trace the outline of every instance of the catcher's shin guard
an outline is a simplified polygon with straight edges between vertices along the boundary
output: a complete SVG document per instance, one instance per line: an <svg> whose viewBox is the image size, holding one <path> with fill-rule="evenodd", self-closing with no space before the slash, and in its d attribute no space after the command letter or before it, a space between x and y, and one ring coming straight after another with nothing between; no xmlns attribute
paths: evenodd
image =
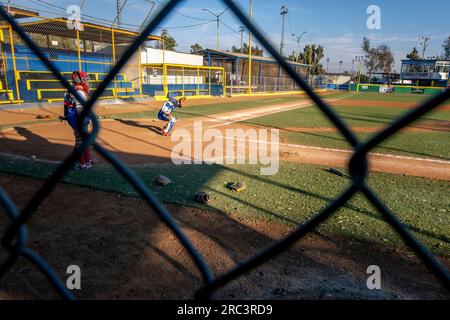
<svg viewBox="0 0 450 320"><path fill-rule="evenodd" d="M82 168L91 168L93 163L93 157L90 148L88 147L83 153L81 157L80 156L79 164L80 164Z"/></svg>
<svg viewBox="0 0 450 320"><path fill-rule="evenodd" d="M176 121L176 117L173 117L169 122L167 126L164 131L164 132L166 135L170 134L170 133L173 128Z"/></svg>

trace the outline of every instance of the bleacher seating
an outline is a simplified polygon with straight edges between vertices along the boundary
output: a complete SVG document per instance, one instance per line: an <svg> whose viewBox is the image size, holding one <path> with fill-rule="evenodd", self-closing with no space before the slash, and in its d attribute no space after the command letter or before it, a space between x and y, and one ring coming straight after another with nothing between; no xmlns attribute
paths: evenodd
<svg viewBox="0 0 450 320"><path fill-rule="evenodd" d="M52 73L48 71L18 71L18 81L21 94L21 99L30 102L35 102L40 101L51 102L62 101L66 90L59 80L55 79ZM127 81L125 74L118 74L115 80L111 82L101 96L102 99L110 99L115 98L115 92L118 98L124 98L136 96L140 94L139 89L134 87L133 81ZM90 77L91 90L95 90L103 80L106 75L105 73L88 73ZM70 80L71 72L61 72L66 79Z"/></svg>
<svg viewBox="0 0 450 320"><path fill-rule="evenodd" d="M15 46L16 56L16 65L17 73L13 73L13 67L11 55L8 51L9 47L5 45L5 55L7 70L6 74L3 78L7 79L9 86L8 90L4 89L0 81L0 103L12 101L17 96L15 83L16 77L20 94L20 100L24 102L51 102L62 101L66 90L63 86L36 56L27 47L20 45ZM91 89L95 90L105 78L112 63L111 58L103 54L91 53L82 53L81 58L83 71L87 71L91 80ZM118 74L113 82L111 82L103 93L100 99L127 98L140 97L140 90L136 87L134 82L127 80L126 74ZM59 50L46 53L48 56L57 67L62 71L61 74L69 81L73 70L77 70L79 66L77 61L78 57L77 53L69 50Z"/></svg>

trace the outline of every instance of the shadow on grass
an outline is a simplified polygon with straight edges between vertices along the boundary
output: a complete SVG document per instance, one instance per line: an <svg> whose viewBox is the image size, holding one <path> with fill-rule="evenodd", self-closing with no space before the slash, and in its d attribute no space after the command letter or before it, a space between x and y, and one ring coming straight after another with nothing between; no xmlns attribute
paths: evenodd
<svg viewBox="0 0 450 320"><path fill-rule="evenodd" d="M52 265L58 265L58 271L75 262L82 264L87 280L85 288L81 294L83 298L109 298L117 296L127 298L152 298L157 299L165 297L183 299L189 297L201 285L198 273L184 250L153 212L144 205L142 200L130 197L120 197L113 193L92 191L67 185L60 185L37 214L40 218L31 223L31 234L39 234L38 251L45 253ZM262 279L258 273L250 272L216 293L215 298L229 298L231 293L234 297L249 298L272 298L278 296L268 287L279 286L280 280L290 274L296 280L289 284L282 285L286 297L301 297L297 287L307 288L301 293L317 298L324 292L334 292L336 287L321 285L322 281L331 278L336 286L354 290L356 297L386 298L385 293L369 294L365 288L365 281L355 281L356 273L337 269L332 262L325 263L305 255L301 251L292 249L258 268L272 277ZM171 208L175 217L217 273L223 273L240 261L247 259L263 248L273 243L273 239L267 235L230 218L224 210L216 209L216 213L192 211L193 209L178 206ZM164 194L163 200L179 197L186 197L186 184L190 193L205 188L205 183L225 170L280 188L316 198L328 203L332 198L228 167L215 165L206 167L192 166L180 168L172 167L171 173L176 181L167 188L150 186L157 195ZM104 176L93 170L80 175L76 172L68 177L71 183L119 192L125 191L122 181L104 181ZM27 275L32 279L24 285L16 285L23 282L23 276L18 273L13 273L4 287L7 292L19 295L24 294L23 289L30 285L37 288L35 295L43 292L48 299L54 297L38 275ZM9 180L6 186L9 192L25 201L32 192L32 183ZM164 166L137 170L147 184L156 173L170 167ZM271 215L280 221L280 216L271 211L220 191L211 189L244 204ZM398 266L408 264L402 257L387 256L383 259ZM301 270L315 270L313 277L298 278ZM362 213L375 215L371 212L348 204L346 208ZM22 169L25 163L16 163L18 174L26 174ZM46 178L48 174L39 170L30 170L34 174ZM357 264L361 263L355 255L346 258ZM68 201L73 201L76 205L62 211ZM313 250L318 254L330 250L318 247ZM46 164L46 171L51 172L55 167ZM298 225L297 221L283 221ZM179 181L184 182L181 186L176 185ZM104 185L96 185L100 180Z"/></svg>

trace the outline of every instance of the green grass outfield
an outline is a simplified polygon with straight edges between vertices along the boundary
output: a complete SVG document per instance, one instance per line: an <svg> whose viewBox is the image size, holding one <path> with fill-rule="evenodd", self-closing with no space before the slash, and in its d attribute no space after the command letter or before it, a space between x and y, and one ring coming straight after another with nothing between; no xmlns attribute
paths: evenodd
<svg viewBox="0 0 450 320"><path fill-rule="evenodd" d="M322 166L282 162L278 174L273 176L259 176L259 167L250 165L221 166L217 165L160 165L132 167L136 172L162 201L190 206L200 206L242 219L275 221L295 225L306 220L323 208L349 185L349 180L327 172ZM450 220L448 216L450 212L449 182L429 179L388 174L372 173L369 178L369 183L386 203L398 216L432 251L441 256L450 257ZM340 237L348 237L397 249L405 249L404 243L367 201L361 196L356 196L342 209L337 212L317 230L324 235ZM137 196L131 187L109 166L103 166L87 171L70 171L64 178L64 182L91 188L122 193L131 196ZM47 178L54 169L55 165L25 160L13 160L0 157L0 171L29 176L41 179ZM194 203L194 194L200 190L209 192L214 199L208 207ZM228 182L244 181L249 187L241 193L234 193L225 188ZM156 186L153 181L158 174L164 174L174 182L166 187Z"/></svg>
<svg viewBox="0 0 450 320"><path fill-rule="evenodd" d="M348 99L357 100L371 100L389 102L408 102L415 103L419 104L420 102L424 102L432 97L432 95L410 94L384 94L372 92L366 93L359 93ZM449 104L450 100L446 103Z"/></svg>
<svg viewBox="0 0 450 320"><path fill-rule="evenodd" d="M427 158L450 159L450 131L428 131L426 132L401 132L382 144L373 151L377 152ZM409 110L384 106L382 102L395 101L400 98L414 99L418 104L423 97L398 95L401 96L374 94L363 94L343 99L344 101L363 100L380 101L380 105L376 107L358 106L341 106L332 108L348 126L370 127L386 126L406 113ZM244 123L277 128L301 128L334 127L316 106L293 110L261 117L245 121ZM340 133L336 132L297 132L285 130L280 133L287 142L304 145L335 148L350 148L350 146ZM419 125L422 120L432 121L440 120L450 121L450 110L436 110L427 114L413 125ZM355 133L362 141L367 140L376 133Z"/></svg>

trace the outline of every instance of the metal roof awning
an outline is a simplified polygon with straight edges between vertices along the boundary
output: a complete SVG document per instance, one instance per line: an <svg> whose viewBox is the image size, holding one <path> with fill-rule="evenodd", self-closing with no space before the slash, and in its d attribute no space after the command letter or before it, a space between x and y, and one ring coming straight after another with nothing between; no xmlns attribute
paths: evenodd
<svg viewBox="0 0 450 320"><path fill-rule="evenodd" d="M23 22L19 24L27 33L31 33L45 35L56 36L68 38L77 38L77 31L69 28L67 23L68 21L65 17L55 18L44 18L40 16L38 12L12 7L3 6L4 9L7 10L10 15L17 19L22 18L27 18L32 21ZM117 44L124 44L133 42L139 34L138 32L119 28L115 28L89 22L81 22L80 23L82 27L79 31L79 36L81 40L86 40L103 43L112 43L112 33L114 30L114 42ZM162 40L159 36L149 35L148 40ZM0 20L2 29L9 26L5 20Z"/></svg>
<svg viewBox="0 0 450 320"><path fill-rule="evenodd" d="M206 49L202 51L199 52L204 55L207 54L211 54L212 57L216 56L219 57L223 57L244 59L245 60L249 58L249 54L238 53L227 51L216 50L210 49ZM257 61L272 63L279 63L271 57L267 57L252 55L252 60ZM287 62L292 65L307 67L310 67L310 65L289 61Z"/></svg>
<svg viewBox="0 0 450 320"><path fill-rule="evenodd" d="M132 43L139 34L138 32L123 29L113 28L103 26L91 23L85 23L81 22L82 28L79 32L79 36L81 40L86 40L105 43L112 43L112 33L114 30L114 43L119 44ZM53 19L47 19L19 24L26 32L31 33L56 36L70 38L76 38L76 30L70 30L67 25L67 18L59 18ZM157 36L149 36L148 40L160 40L161 38Z"/></svg>
<svg viewBox="0 0 450 320"><path fill-rule="evenodd" d="M16 7L9 6L9 8L7 5L3 5L2 8L10 14L13 18L17 19L28 18L31 16L39 16L39 13L37 12L25 9L21 9ZM5 21L2 16L1 18L0 16L0 21Z"/></svg>

